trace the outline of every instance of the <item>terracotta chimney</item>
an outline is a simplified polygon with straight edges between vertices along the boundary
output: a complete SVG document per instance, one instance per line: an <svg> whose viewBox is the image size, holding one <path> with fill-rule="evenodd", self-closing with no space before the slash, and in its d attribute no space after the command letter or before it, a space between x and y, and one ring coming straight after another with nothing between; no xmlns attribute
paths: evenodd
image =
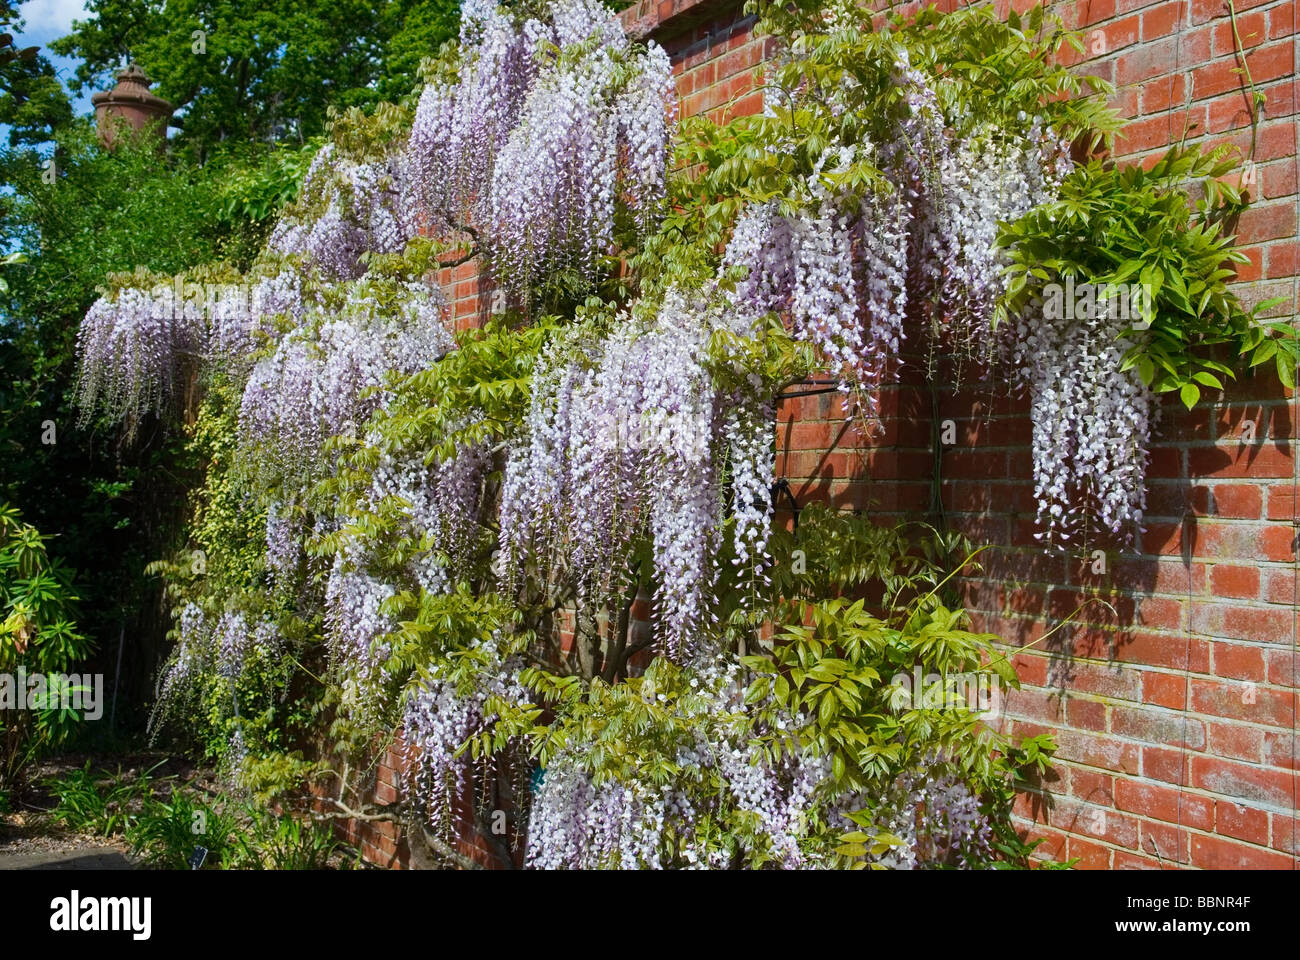
<svg viewBox="0 0 1300 960"><path fill-rule="evenodd" d="M106 149L113 149L118 125L126 124L138 133L153 123L158 122L157 132L163 139L174 109L171 103L149 92L150 81L142 69L134 62L116 74L117 84L111 91L95 93L91 99L95 107L98 139Z"/></svg>

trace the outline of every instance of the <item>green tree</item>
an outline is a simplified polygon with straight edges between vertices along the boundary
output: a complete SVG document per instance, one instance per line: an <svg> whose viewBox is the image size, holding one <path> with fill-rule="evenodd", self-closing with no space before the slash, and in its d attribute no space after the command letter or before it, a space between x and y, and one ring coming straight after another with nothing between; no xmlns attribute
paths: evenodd
<svg viewBox="0 0 1300 960"><path fill-rule="evenodd" d="M10 144L42 142L48 140L48 130L67 124L72 118L71 104L49 61L40 55L37 47L20 48L13 33L7 31L11 27L20 32L21 25L13 5L0 2L0 125L10 126L9 138Z"/></svg>
<svg viewBox="0 0 1300 960"><path fill-rule="evenodd" d="M214 143L233 140L309 138L323 132L329 107L366 106L413 92L421 58L435 54L442 42L455 36L459 5L455 0L370 2L354 0L325 4L286 0L148 0L90 0L90 19L75 22L73 32L51 45L55 52L84 59L71 84L76 92L109 86L113 72L127 58L136 60L155 83L154 91L177 106L183 141L203 155Z"/></svg>
<svg viewBox="0 0 1300 960"><path fill-rule="evenodd" d="M63 563L47 555L47 537L22 520L16 508L0 499L0 675L11 680L20 668L44 675L66 673L75 661L89 653L89 645L73 623L77 599L72 588L72 573ZM39 709L25 709L16 701L0 704L0 793L13 786L24 764L42 747L64 741L79 718L59 704L42 703Z"/></svg>
<svg viewBox="0 0 1300 960"><path fill-rule="evenodd" d="M0 305L0 497L13 503L37 529L56 536L49 550L82 572L77 586L92 616L83 627L109 655L115 655L120 628L127 627L145 673L151 637L160 640L166 625L157 622L143 570L167 545L184 488L186 461L181 444L164 430L148 427L134 446L119 445L116 434L94 428L79 431L72 401L76 374L76 330L108 273L144 268L168 272L227 256L238 257L242 240L224 212L232 206L230 169L215 164L206 168L158 155L150 145L127 143L111 154L99 148L89 124L82 121L59 130L51 159L25 148L0 149L0 178L10 186L0 197L0 247L22 257L4 266Z"/></svg>

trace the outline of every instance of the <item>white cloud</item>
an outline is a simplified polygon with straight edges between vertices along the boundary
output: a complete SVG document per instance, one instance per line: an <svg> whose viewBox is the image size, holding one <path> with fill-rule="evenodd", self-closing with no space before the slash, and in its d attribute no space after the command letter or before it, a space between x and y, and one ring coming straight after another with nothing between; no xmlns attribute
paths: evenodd
<svg viewBox="0 0 1300 960"><path fill-rule="evenodd" d="M24 31L25 37L51 39L65 35L69 32L73 19L87 19L85 0L28 0L20 5L20 15L26 23Z"/></svg>

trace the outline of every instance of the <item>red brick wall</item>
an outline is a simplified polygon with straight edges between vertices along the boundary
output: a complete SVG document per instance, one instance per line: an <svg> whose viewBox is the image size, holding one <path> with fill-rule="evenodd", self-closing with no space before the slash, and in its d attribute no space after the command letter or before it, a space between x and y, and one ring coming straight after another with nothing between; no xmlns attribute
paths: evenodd
<svg viewBox="0 0 1300 960"><path fill-rule="evenodd" d="M1043 551L1031 538L1034 513L1027 407L988 379L937 391L938 418L956 421L957 443L940 451L939 474L947 523L996 548L983 554L984 575L963 581L978 627L1005 637L1025 687L1008 699L1005 723L1018 734L1053 732L1061 746L1055 779L1017 804L1022 824L1052 858L1078 858L1080 867L1296 867L1297 572L1293 401L1270 372L1242 375L1223 397L1210 394L1191 412L1165 402L1148 475L1148 524L1136 550L1109 554L1106 575L1087 574L1090 558ZM1087 0L1054 5L1070 25L1087 33L1086 69L1117 84L1113 105L1130 119L1116 145L1115 155L1130 163L1153 157L1194 123L1191 139L1250 147L1248 100L1238 73L1227 6L1213 0ZM885 434L868 442L842 428L833 396L805 398L782 405L777 435L790 451L779 461L799 498L830 497L840 505L925 516L934 466L932 400L913 367L884 400ZM1238 271L1242 299L1288 298L1274 315L1295 315L1297 277L1296 5L1286 2L1240 2L1238 26L1254 81L1267 100L1258 133L1252 207L1239 221L1239 244L1252 260ZM1074 625L1040 640L1088 595L1106 598L1118 617L1093 604ZM1241 443L1246 421L1254 425L1254 443Z"/></svg>
<svg viewBox="0 0 1300 960"><path fill-rule="evenodd" d="M931 509L936 480L946 524L996 548L982 554L983 572L962 582L977 628L1003 636L1025 686L1008 700L1003 723L1016 734L1054 733L1060 746L1055 777L1017 803L1019 822L1047 857L1077 859L1084 868L1296 867L1298 600L1295 404L1271 373L1244 374L1222 397L1209 392L1190 414L1175 402L1165 404L1148 475L1148 524L1135 550L1108 553L1105 575L1086 573L1092 559L1045 551L1032 538L1034 510L1026 401L1006 395L1004 384L968 373L962 390L927 385L915 358L905 359L898 383L883 392L882 433L868 439L845 427L835 395L797 398L778 407L778 466L800 503L816 498L889 516L940 519ZM1117 84L1113 105L1128 119L1114 154L1125 161L1148 160L1194 125L1190 138L1250 147L1248 100L1238 73L1226 3L1216 0L1080 0L1052 6L1087 38L1084 68ZM1239 0L1238 25L1253 79L1266 98L1256 150L1251 209L1239 220L1240 247L1251 257L1238 271L1242 299L1289 298L1276 315L1294 316L1298 290L1296 8L1295 0ZM735 0L644 0L622 15L631 34L656 39L672 56L684 116L706 114L718 121L762 109L755 69L769 50ZM443 275L459 326L475 323L484 308L470 263ZM366 826L358 836L378 863L405 858L405 845ZM1042 638L1089 595L1107 599L1117 615L1092 604L1073 625ZM936 417L957 424L957 443L935 450ZM396 756L379 770L378 794L391 797ZM1241 443L1246 421L1254 425L1254 443Z"/></svg>

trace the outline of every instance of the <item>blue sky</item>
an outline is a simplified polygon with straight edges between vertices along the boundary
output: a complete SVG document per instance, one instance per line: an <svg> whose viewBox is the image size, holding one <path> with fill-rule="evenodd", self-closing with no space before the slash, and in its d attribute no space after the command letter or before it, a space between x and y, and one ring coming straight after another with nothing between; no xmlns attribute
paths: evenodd
<svg viewBox="0 0 1300 960"><path fill-rule="evenodd" d="M86 19L85 0L29 0L20 4L19 13L25 24L18 41L22 46L40 46L42 55L48 58L65 82L74 72L77 62L72 59L53 55L47 48L50 41L67 34L74 19ZM80 114L90 112L90 91L73 102L74 111Z"/></svg>

